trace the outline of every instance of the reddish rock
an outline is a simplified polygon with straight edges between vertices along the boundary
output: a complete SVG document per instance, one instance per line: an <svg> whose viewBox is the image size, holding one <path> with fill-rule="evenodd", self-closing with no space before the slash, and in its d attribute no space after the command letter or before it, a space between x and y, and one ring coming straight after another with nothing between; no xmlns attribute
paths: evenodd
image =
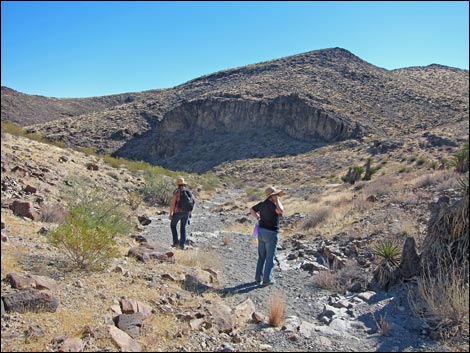
<svg viewBox="0 0 470 353"><path fill-rule="evenodd" d="M34 209L32 202L28 201L15 200L10 206L10 208L16 216L29 218L33 220L37 220L37 215Z"/></svg>

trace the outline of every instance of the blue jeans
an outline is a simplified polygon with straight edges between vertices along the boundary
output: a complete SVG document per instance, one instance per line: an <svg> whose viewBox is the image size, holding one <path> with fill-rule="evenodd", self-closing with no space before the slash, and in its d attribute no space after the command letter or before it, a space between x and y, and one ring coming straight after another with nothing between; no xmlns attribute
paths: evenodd
<svg viewBox="0 0 470 353"><path fill-rule="evenodd" d="M178 212L173 214L173 218L171 220L170 226L172 234L173 240L173 245L179 244L180 248L184 248L186 241L186 227L188 223L189 216L189 212ZM180 222L180 240L178 241L177 223Z"/></svg>
<svg viewBox="0 0 470 353"><path fill-rule="evenodd" d="M256 269L255 280L259 281L263 280L264 283L271 282L273 281L273 273L274 261L276 253L278 238L278 232L259 227L258 236L258 259Z"/></svg>

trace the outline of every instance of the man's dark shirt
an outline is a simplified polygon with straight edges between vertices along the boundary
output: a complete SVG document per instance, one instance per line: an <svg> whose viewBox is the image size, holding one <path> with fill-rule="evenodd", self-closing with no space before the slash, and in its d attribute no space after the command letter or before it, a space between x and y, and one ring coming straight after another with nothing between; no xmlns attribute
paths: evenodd
<svg viewBox="0 0 470 353"><path fill-rule="evenodd" d="M268 199L264 201L259 203L252 207L254 211L260 214L260 218L259 225L260 227L278 232L279 231L280 215L275 212L277 206L273 202Z"/></svg>

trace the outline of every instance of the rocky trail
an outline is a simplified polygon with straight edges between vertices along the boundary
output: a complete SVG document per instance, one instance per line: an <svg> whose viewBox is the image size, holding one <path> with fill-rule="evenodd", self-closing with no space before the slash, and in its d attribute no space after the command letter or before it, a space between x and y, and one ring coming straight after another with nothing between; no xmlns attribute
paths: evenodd
<svg viewBox="0 0 470 353"><path fill-rule="evenodd" d="M283 325L279 328L270 327L266 321L261 323L251 323L243 329L243 335L252 336L262 343L263 350L276 351L442 351L447 349L436 341L429 339L429 329L424 322L412 312L407 299L410 283L397 285L387 292L376 292L366 289L342 295L317 287L312 279L312 273L305 264L318 253L315 249L325 244L322 240L306 242L292 238L283 239L281 231L274 271L275 285L263 287L253 282L257 258L257 241L252 235L226 231L227 225L236 222L254 222L248 214L248 204L245 212L218 211L238 191L234 190L219 196L210 201L199 201L193 213L191 224L187 227L189 245L185 251L192 252L201 249L210 249L217 254L220 265L219 283L214 289L231 308L249 298L255 303L256 311L268 316L270 299L275 295L283 297L285 302L285 311ZM146 227L145 236L148 240L166 243L171 242L170 224L166 213L152 218L152 223ZM236 342L224 345L223 351L238 351Z"/></svg>

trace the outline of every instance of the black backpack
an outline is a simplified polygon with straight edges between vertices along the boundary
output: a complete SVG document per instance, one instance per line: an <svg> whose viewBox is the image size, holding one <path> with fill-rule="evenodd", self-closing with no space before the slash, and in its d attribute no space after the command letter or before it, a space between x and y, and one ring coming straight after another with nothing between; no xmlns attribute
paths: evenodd
<svg viewBox="0 0 470 353"><path fill-rule="evenodd" d="M193 210L195 202L194 198L190 190L184 188L179 190L179 200L177 206L181 211L186 212L190 212Z"/></svg>

